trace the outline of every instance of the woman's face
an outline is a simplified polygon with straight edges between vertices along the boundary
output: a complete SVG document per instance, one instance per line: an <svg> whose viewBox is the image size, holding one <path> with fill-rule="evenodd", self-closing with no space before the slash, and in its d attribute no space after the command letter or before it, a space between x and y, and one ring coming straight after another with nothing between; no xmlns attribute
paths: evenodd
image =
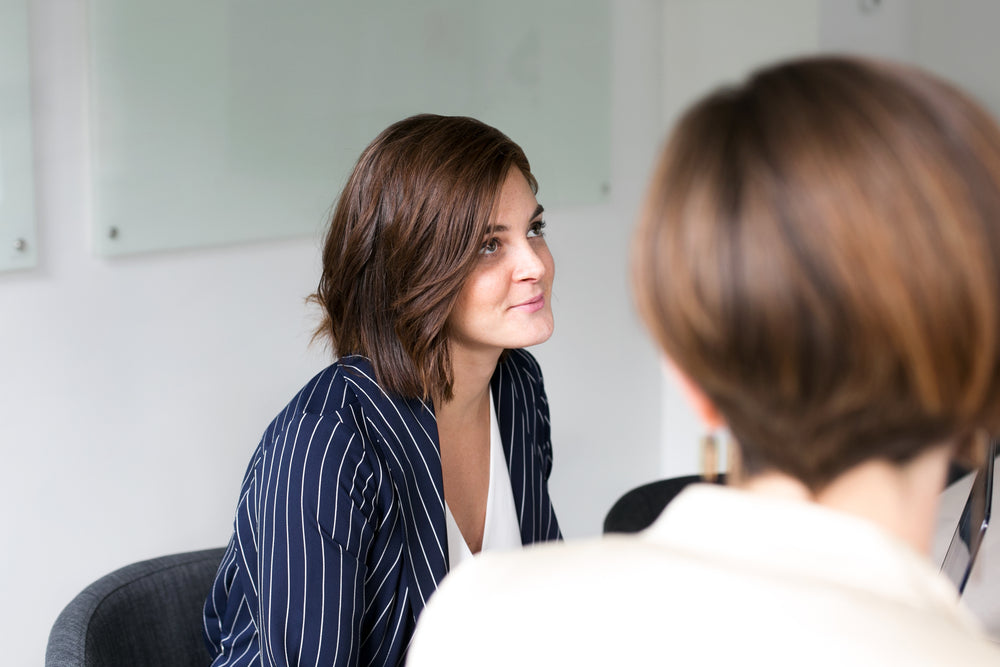
<svg viewBox="0 0 1000 667"><path fill-rule="evenodd" d="M519 169L511 168L500 193L497 216L483 241L478 264L464 285L448 320L450 339L453 348L498 353L504 349L526 347L544 342L551 336L554 326L551 304L551 289L554 272L554 263L543 235L542 207L538 203L526 179Z"/></svg>

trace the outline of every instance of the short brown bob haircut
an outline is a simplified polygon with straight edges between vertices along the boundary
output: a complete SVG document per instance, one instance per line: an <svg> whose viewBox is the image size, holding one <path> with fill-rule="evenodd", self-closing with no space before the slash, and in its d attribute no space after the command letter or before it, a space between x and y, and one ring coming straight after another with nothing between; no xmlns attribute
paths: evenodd
<svg viewBox="0 0 1000 667"><path fill-rule="evenodd" d="M330 222L323 253L323 274L312 300L322 306L324 315L316 336L328 336L337 355L362 355L372 361L378 381L385 389L405 398L451 399L453 378L447 343L446 322L462 286L476 264L509 169L518 168L536 193L538 186L522 149L497 129L471 118L423 114L401 120L388 127L363 151L338 200Z"/></svg>
<svg viewBox="0 0 1000 667"><path fill-rule="evenodd" d="M901 465L934 445L963 441L980 427L994 433L1000 423L1000 130L987 112L956 88L927 73L899 65L830 56L791 61L761 70L740 86L715 92L687 111L673 131L653 177L634 244L634 285L643 318L667 356L714 402L740 446L746 475L775 470L794 476L816 493L854 464L877 459Z"/></svg>

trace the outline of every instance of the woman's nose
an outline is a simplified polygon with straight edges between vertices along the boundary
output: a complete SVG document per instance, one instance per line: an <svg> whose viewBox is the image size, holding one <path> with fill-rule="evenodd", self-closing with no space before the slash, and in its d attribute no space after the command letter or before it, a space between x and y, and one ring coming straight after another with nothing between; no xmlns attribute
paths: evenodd
<svg viewBox="0 0 1000 667"><path fill-rule="evenodd" d="M526 280L538 280L544 277L547 269L546 264L539 252L548 251L535 248L531 242L527 242L521 248L517 255L517 263L515 267L514 276L515 280L521 281Z"/></svg>

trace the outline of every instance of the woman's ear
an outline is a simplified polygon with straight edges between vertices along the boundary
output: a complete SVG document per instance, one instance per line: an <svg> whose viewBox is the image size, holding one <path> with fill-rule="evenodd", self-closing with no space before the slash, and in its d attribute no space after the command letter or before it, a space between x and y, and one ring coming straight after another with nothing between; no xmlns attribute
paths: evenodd
<svg viewBox="0 0 1000 667"><path fill-rule="evenodd" d="M673 364L671 359L664 357L664 366L667 373L674 377L684 396L702 422L709 433L726 426L725 421L720 413L708 397L689 377Z"/></svg>

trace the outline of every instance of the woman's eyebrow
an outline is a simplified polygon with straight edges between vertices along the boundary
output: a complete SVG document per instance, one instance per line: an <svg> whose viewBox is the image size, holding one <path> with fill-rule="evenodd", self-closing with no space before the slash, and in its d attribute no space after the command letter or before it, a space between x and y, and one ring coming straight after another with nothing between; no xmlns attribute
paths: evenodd
<svg viewBox="0 0 1000 667"><path fill-rule="evenodd" d="M491 225L486 230L485 234L501 233L509 231L509 227L505 225ZM539 204L529 218L529 220L533 220L542 214L544 207Z"/></svg>

